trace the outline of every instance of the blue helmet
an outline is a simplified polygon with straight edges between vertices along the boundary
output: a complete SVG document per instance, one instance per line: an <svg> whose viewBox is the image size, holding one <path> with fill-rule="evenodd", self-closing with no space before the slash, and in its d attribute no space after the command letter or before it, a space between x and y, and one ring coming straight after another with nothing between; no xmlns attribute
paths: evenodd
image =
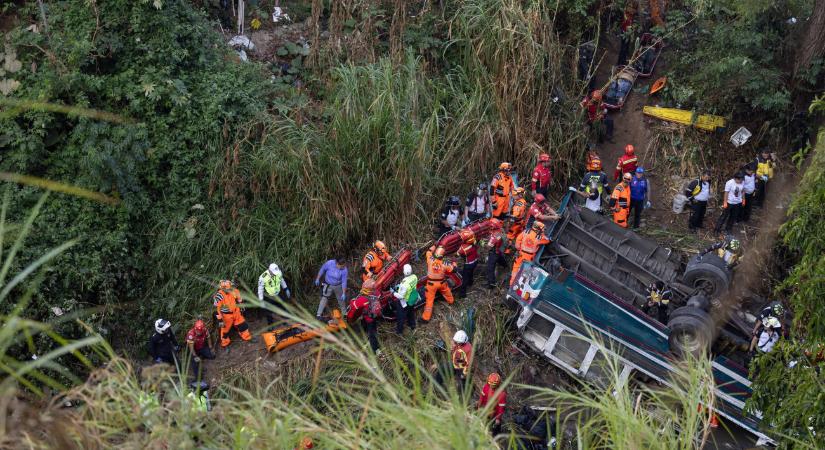
<svg viewBox="0 0 825 450"><path fill-rule="evenodd" d="M641 173L643 174L645 172L643 167L637 167L635 171L637 173Z"/></svg>

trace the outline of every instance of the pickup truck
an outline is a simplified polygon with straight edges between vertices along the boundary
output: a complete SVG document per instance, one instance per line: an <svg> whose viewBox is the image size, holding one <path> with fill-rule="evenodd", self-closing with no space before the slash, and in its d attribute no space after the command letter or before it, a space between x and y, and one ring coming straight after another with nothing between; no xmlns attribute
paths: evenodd
<svg viewBox="0 0 825 450"><path fill-rule="evenodd" d="M535 261L522 266L507 294L520 308L517 326L520 337L529 347L563 370L586 381L595 382L606 379L604 358L616 358L620 362L622 382L635 374L642 374L668 387L676 364L685 353L698 354L711 353L711 347L718 334L713 318L715 311L709 298L719 299L728 288L733 274L716 255L688 259L613 223L609 220L573 203L573 193L567 193L559 209L560 219L548 226L551 243L542 248ZM724 422L742 429L761 445L774 442L759 429L760 416L745 413L742 407L752 392L746 369L722 354L712 356L712 370L716 385L716 413ZM672 288L677 308L673 310L666 325L652 319L637 308L645 298L645 289L652 281L661 281Z"/></svg>

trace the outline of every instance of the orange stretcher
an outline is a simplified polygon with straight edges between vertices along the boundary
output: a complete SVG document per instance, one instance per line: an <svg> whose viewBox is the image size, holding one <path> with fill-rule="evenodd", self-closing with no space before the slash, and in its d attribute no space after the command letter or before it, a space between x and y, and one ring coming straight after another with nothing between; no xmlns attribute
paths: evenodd
<svg viewBox="0 0 825 450"><path fill-rule="evenodd" d="M332 314L332 318L328 320L326 325L314 328L308 325L300 323L285 326L262 334L263 340L267 351L274 353L296 344L347 328L347 324L343 319L341 312L336 308Z"/></svg>

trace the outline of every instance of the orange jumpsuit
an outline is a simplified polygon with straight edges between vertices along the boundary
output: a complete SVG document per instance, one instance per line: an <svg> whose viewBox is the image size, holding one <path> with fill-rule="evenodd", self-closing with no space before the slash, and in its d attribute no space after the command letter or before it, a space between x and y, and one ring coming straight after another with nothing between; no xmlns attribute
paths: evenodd
<svg viewBox="0 0 825 450"><path fill-rule="evenodd" d="M492 196L492 217L500 218L509 212L510 206L510 200L511 194L515 187L512 177L508 174L504 172L499 172L494 177L491 183L490 188Z"/></svg>
<svg viewBox="0 0 825 450"><path fill-rule="evenodd" d="M446 274L452 272L455 268L455 264L448 264L442 259L434 258L432 249L426 253L426 261L428 266L427 281L425 291L425 307L422 316L422 320L427 321L431 319L436 293L440 292L449 305L455 301L446 279Z"/></svg>
<svg viewBox="0 0 825 450"><path fill-rule="evenodd" d="M613 219L615 223L622 227L627 228L628 224L629 209L630 205L630 188L623 182L616 186L611 195L611 206L613 210Z"/></svg>
<svg viewBox="0 0 825 450"><path fill-rule="evenodd" d="M521 266L524 261L533 261L537 252L542 245L548 244L550 240L542 234L540 234L531 229L524 232L518 236L515 245L516 249L520 251L519 255L513 265L510 282L510 285L512 285Z"/></svg>
<svg viewBox="0 0 825 450"><path fill-rule="evenodd" d="M233 326L234 326L243 340L249 341L251 337L248 326L237 304L241 302L240 292L235 288L230 291L219 290L213 298L215 307L217 311L216 316L223 324L220 330L220 337L221 347L227 347L231 342L227 335Z"/></svg>
<svg viewBox="0 0 825 450"><path fill-rule="evenodd" d="M526 200L522 198L516 200L513 205L511 213L512 218L512 222L507 233L507 237L510 242L514 241L520 233L524 230L526 222L528 209Z"/></svg>
<svg viewBox="0 0 825 450"><path fill-rule="evenodd" d="M373 249L366 254L362 261L363 272L362 277L362 281L365 281L370 278L377 275L382 270L384 261L390 258L389 254L385 252L382 255Z"/></svg>

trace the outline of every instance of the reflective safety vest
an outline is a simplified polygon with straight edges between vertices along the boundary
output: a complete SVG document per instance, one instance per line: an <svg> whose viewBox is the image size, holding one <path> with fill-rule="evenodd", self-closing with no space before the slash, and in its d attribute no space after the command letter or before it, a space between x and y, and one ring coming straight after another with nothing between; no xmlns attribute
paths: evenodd
<svg viewBox="0 0 825 450"><path fill-rule="evenodd" d="M274 275L267 270L260 276L263 280L265 292L270 297L274 297L278 295L281 289L281 283L282 279L281 275L276 274Z"/></svg>
<svg viewBox="0 0 825 450"><path fill-rule="evenodd" d="M757 158L757 166L756 175L760 177L767 176L769 179L773 177L773 170L774 164L771 159L762 159L761 156Z"/></svg>
<svg viewBox="0 0 825 450"><path fill-rule="evenodd" d="M451 358L454 369L462 371L465 376L468 372L472 355L472 345L466 342L465 344L455 345L452 350Z"/></svg>
<svg viewBox="0 0 825 450"><path fill-rule="evenodd" d="M724 248L721 248L716 251L718 255L726 264L730 265L734 264L738 260L738 255L731 251Z"/></svg>
<svg viewBox="0 0 825 450"><path fill-rule="evenodd" d="M604 185L602 182L602 174L600 173L591 172L591 174L584 190L585 193L590 194L593 192L594 185L600 197L604 190Z"/></svg>
<svg viewBox="0 0 825 450"><path fill-rule="evenodd" d="M404 300L408 307L414 305L417 300L418 295L416 291L416 287L418 282L418 278L416 274L411 274L403 279L399 284L399 290L403 290L405 294ZM414 295L415 293L415 298L410 298ZM411 300L416 300L411 303Z"/></svg>

